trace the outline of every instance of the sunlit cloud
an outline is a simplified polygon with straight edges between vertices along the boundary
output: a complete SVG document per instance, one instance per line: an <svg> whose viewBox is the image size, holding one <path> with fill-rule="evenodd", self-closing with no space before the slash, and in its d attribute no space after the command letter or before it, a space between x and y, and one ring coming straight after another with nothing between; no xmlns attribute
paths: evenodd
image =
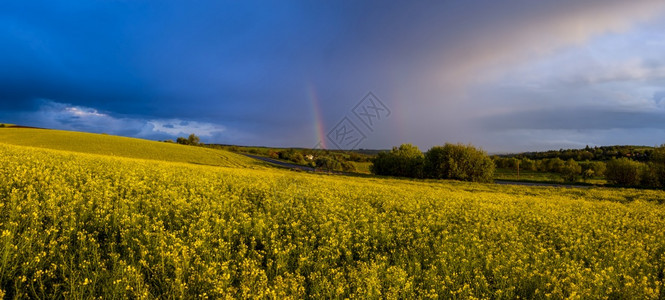
<svg viewBox="0 0 665 300"><path fill-rule="evenodd" d="M88 108L77 107L73 107L69 106L71 107L65 107L65 110L72 115L80 117L109 117L108 115L100 113L97 110Z"/></svg>
<svg viewBox="0 0 665 300"><path fill-rule="evenodd" d="M583 47L592 39L601 35L624 34L637 26L665 12L665 4L661 1L638 1L634 2L618 1L562 1L562 2L515 4L515 8L522 6L518 10L525 10L524 14L516 15L508 9L498 11L486 20L488 27L481 27L482 32L469 32L464 36L457 39L458 44L447 51L441 51L440 57L443 65L431 65L440 69L440 78L444 84L452 82L457 87L468 87L469 84L502 76L505 71L557 53L570 47ZM500 20L502 13L506 19L511 21Z"/></svg>
<svg viewBox="0 0 665 300"><path fill-rule="evenodd" d="M185 121L177 119L171 119L169 120L149 120L147 124L152 125L154 132L161 132L172 135L184 135L192 133L195 133L200 136L210 137L223 132L227 129L224 127L216 124L191 121Z"/></svg>
<svg viewBox="0 0 665 300"><path fill-rule="evenodd" d="M223 126L216 124L197 121L191 121L176 119L145 119L134 117L113 116L113 113L101 112L94 108L69 104L41 98L39 108L35 111L22 113L21 119L30 120L30 125L55 129L82 131L113 134L156 139L174 138L178 136L186 136L193 133L204 139L214 137L219 138L228 130Z"/></svg>

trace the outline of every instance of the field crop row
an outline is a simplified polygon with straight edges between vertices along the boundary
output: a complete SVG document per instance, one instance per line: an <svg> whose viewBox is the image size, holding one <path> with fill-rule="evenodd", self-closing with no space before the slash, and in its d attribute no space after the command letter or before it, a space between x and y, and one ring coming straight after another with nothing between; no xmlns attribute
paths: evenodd
<svg viewBox="0 0 665 300"><path fill-rule="evenodd" d="M266 164L247 157L229 152L200 147L192 147L183 145L145 140L141 139L90 133L55 130L22 128L1 128L0 133L0 142L9 144L75 152L89 154L96 154L120 157L144 159L173 162L178 162L203 165L227 167L262 168Z"/></svg>
<svg viewBox="0 0 665 300"><path fill-rule="evenodd" d="M485 184L329 176L268 169L226 168L93 155L0 144L0 293L6 297L129 298L394 298L484 298L513 299L517 297L552 298L632 298L655 299L665 297L663 277L665 267L665 214L663 191L604 189L568 189L537 187L508 187Z"/></svg>

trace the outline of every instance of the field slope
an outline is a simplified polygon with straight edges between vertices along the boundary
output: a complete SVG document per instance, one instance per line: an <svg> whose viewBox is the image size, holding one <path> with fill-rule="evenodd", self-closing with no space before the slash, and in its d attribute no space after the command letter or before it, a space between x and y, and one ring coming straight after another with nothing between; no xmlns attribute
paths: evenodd
<svg viewBox="0 0 665 300"><path fill-rule="evenodd" d="M164 161L189 163L205 165L229 167L259 167L265 164L237 154L222 150L195 147L131 138L101 134L54 130L22 128L0 128L0 143L85 153L115 156L130 158L148 159Z"/></svg>
<svg viewBox="0 0 665 300"><path fill-rule="evenodd" d="M665 192L604 188L572 189L542 187L518 187L444 181L405 180L322 175L267 168L250 169L241 164L230 168L9 145L0 139L0 297L10 298L228 298L317 299L360 298L364 299L469 298L513 299L517 298L664 299L665 245ZM138 147L133 152L152 151ZM196 152L197 147L181 147Z"/></svg>

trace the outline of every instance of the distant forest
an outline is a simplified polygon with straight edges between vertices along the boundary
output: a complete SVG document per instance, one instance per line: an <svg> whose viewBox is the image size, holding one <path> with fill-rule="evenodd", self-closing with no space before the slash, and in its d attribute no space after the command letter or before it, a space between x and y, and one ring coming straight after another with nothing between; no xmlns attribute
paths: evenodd
<svg viewBox="0 0 665 300"><path fill-rule="evenodd" d="M587 146L582 149L567 149L553 150L541 152L527 152L516 154L496 155L500 157L525 158L536 160L558 158L564 160L572 159L576 161L608 161L614 158L620 158L624 157L635 161L646 162L651 160L655 147L641 146L609 146L591 147Z"/></svg>
<svg viewBox="0 0 665 300"><path fill-rule="evenodd" d="M435 146L426 152L421 152L415 145L405 144L387 151L362 149L356 150L335 150L291 148L250 147L230 145L206 145L200 143L198 137L193 134L187 138L181 137L176 140L180 144L201 146L257 155L278 159L324 171L357 172L359 167L370 173L377 175L418 178L454 179L469 181L490 182L495 179L495 168L504 174L509 170L517 170L519 181L519 171L538 172L560 177L564 182L575 183L582 179L585 183L594 180L605 180L610 185L655 188L665 188L665 145L658 147L624 145L592 147L587 146L581 149L565 149L489 156L486 152L471 145L455 144L446 144L442 146Z"/></svg>

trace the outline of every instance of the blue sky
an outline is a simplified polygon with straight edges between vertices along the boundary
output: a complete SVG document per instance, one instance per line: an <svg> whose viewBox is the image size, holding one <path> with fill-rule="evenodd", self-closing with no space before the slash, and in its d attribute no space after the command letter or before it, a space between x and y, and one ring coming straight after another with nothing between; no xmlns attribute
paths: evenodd
<svg viewBox="0 0 665 300"><path fill-rule="evenodd" d="M313 147L320 143L335 148L333 138L342 125L363 133L349 145L362 148L385 148L410 142L424 149L447 142L472 143L491 152L524 151L621 144L659 145L665 142L665 3L661 1L478 1L280 1L20 1L0 3L0 121L59 129L99 132L152 139L164 139L196 133L204 142L251 145ZM358 113L371 93L384 109L369 127Z"/></svg>

